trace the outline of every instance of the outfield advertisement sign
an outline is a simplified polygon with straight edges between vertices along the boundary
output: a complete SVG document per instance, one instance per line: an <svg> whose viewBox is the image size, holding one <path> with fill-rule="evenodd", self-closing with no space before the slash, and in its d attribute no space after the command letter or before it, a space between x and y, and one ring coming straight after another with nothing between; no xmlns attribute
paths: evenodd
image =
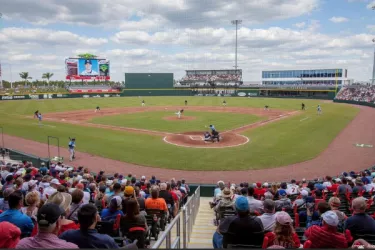
<svg viewBox="0 0 375 250"><path fill-rule="evenodd" d="M38 99L51 99L70 98L99 98L103 97L107 98L112 97L119 97L122 95L118 94L83 94L85 95L79 94L33 94L31 95L17 95L11 96L13 95L8 95L0 96L0 100L18 100L33 99L37 100Z"/></svg>

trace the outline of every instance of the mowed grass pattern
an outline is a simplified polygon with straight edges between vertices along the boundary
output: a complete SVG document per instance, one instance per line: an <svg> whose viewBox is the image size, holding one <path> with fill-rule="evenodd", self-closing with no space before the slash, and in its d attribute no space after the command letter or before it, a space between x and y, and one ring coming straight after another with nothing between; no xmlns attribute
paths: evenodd
<svg viewBox="0 0 375 250"><path fill-rule="evenodd" d="M176 111L169 110L158 112L145 112L112 116L103 116L92 119L92 123L111 125L123 127L137 128L157 131L170 132L184 132L201 131L210 130L206 127L212 123L218 131L222 131L237 128L261 120L260 117L253 115L248 115L225 112L226 113L208 112L197 112L185 111L183 116L196 118L192 120L165 120L164 117L177 117L175 113Z"/></svg>
<svg viewBox="0 0 375 250"><path fill-rule="evenodd" d="M35 121L24 116L32 116L35 110L39 110L43 113L87 109L94 109L98 104L101 108L135 106L140 106L141 98L95 98L89 99L32 100L22 101L0 101L0 124L4 129L4 133L46 143L48 135L60 137L60 146L66 146L68 142L68 137L73 136L77 138L77 150L109 158L143 165L174 169L193 170L228 170L235 169L239 170L271 168L299 162L314 158L324 150L340 132L355 116L359 112L358 108L340 104L326 103L314 100L279 99L261 98L226 98L227 103L231 106L256 107L262 108L266 104L273 108L288 110L298 110L303 101L309 109L298 115L242 133L251 139L250 143L240 147L220 149L199 149L178 147L164 143L161 137L120 131L112 131L105 129L84 127L76 125L65 124L44 121L43 123L57 127L38 127ZM146 97L145 100L147 105L172 106L179 109L186 98L190 105L203 106L220 106L223 98L213 97ZM323 115L319 116L315 113L317 104L322 104ZM223 114L222 119L226 120L227 114Z"/></svg>

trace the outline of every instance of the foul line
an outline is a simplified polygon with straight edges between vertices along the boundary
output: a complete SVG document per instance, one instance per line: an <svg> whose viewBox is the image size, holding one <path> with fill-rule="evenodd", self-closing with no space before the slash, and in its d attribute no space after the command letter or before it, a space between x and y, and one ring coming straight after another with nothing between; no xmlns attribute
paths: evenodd
<svg viewBox="0 0 375 250"><path fill-rule="evenodd" d="M301 119L300 122L306 120L310 118L308 117Z"/></svg>
<svg viewBox="0 0 375 250"><path fill-rule="evenodd" d="M163 140L165 142L172 145L182 147L190 148L207 149L220 149L236 147L244 145L250 142L250 139L247 137L243 135L238 135L246 139L246 141L242 143L234 145L218 147L211 147L193 146L183 145L170 142L167 140L167 136L164 137Z"/></svg>
<svg viewBox="0 0 375 250"><path fill-rule="evenodd" d="M44 126L56 128L56 126L46 124L32 123L34 125Z"/></svg>

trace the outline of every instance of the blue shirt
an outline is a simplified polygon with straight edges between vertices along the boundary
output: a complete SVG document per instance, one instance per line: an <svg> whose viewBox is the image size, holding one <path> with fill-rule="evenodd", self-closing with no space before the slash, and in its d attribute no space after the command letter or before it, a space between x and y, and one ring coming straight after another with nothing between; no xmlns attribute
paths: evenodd
<svg viewBox="0 0 375 250"><path fill-rule="evenodd" d="M91 248L112 249L118 249L119 247L116 243L113 238L112 238L108 235L104 234L100 234L94 229L90 229L86 231L76 230L68 230L61 234L59 238L75 244L80 248Z"/></svg>
<svg viewBox="0 0 375 250"><path fill-rule="evenodd" d="M210 126L210 128L212 131L216 131L215 127L213 126L214 125Z"/></svg>
<svg viewBox="0 0 375 250"><path fill-rule="evenodd" d="M345 229L349 229L354 238L357 239L355 236L357 234L363 235L364 234L369 234L374 235L375 233L375 220L371 217L368 215L364 213L359 213L361 214L355 214L348 218L345 222Z"/></svg>
<svg viewBox="0 0 375 250"><path fill-rule="evenodd" d="M70 141L68 145L69 147L69 149L74 149L75 145L75 142L71 141Z"/></svg>
<svg viewBox="0 0 375 250"><path fill-rule="evenodd" d="M122 211L121 210L117 210L114 212L113 213L110 209L106 208L108 209L103 209L101 212L101 217L102 221L108 221L115 220L117 215L120 214L122 216L124 215Z"/></svg>
<svg viewBox="0 0 375 250"><path fill-rule="evenodd" d="M2 222L6 221L15 225L20 228L21 232L21 237L29 237L33 231L34 225L30 217L24 214L20 211L15 209L10 209L0 214L0 222Z"/></svg>

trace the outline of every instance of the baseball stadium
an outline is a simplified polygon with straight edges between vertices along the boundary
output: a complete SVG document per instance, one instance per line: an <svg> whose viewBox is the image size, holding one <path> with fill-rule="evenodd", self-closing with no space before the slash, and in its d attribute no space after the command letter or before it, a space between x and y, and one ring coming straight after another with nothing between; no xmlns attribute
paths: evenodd
<svg viewBox="0 0 375 250"><path fill-rule="evenodd" d="M375 242L375 79L375 55L371 82L359 82L349 78L351 70L338 63L328 67L315 68L287 67L264 69L258 72L260 81L246 78L248 69L237 65L237 29L242 20L235 20L231 22L236 26L235 66L226 68L212 67L195 68L187 66L182 77L169 68L154 71L146 67L141 71L121 70L121 82L112 82L112 58L87 53L65 58L61 63L61 72L65 68L63 81L50 82L51 73L42 74L49 86L28 84L28 72L18 73L23 82L1 81L0 90L0 176L0 248L60 248L64 249L85 248L111 249L116 248L152 249L227 248L262 249L271 248L356 248L361 249L374 248Z"/></svg>

